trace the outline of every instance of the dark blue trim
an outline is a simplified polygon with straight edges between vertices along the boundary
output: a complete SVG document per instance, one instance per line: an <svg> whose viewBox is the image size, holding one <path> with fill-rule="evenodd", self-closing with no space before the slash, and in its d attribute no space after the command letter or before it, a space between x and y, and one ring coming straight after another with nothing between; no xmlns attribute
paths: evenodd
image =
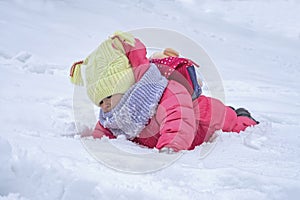
<svg viewBox="0 0 300 200"><path fill-rule="evenodd" d="M196 73L195 68L192 64L192 66L187 67L187 70L191 79L193 86L194 91L192 95L192 98L193 100L197 98L201 95L202 91L202 90L198 83Z"/></svg>

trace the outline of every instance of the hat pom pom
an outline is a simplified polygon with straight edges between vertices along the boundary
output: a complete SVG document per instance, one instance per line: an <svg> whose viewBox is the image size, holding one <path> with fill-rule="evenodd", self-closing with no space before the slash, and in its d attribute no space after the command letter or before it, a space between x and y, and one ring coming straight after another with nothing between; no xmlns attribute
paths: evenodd
<svg viewBox="0 0 300 200"><path fill-rule="evenodd" d="M129 33L126 32L116 31L112 37L110 38L114 38L113 39L117 37L119 39L123 42L124 42L130 45L130 46L134 46L135 44L135 39L133 35Z"/></svg>
<svg viewBox="0 0 300 200"><path fill-rule="evenodd" d="M133 47L135 46L135 40L134 36L129 33L123 32L117 31L119 32L115 32L114 35L111 36L112 42L113 47L118 50L119 50L124 54L128 53L127 52L126 47L128 48L128 46Z"/></svg>
<svg viewBox="0 0 300 200"><path fill-rule="evenodd" d="M70 73L70 79L73 84L81 86L83 85L83 81L81 73L81 68L83 61L79 61L79 62L74 63L71 68Z"/></svg>

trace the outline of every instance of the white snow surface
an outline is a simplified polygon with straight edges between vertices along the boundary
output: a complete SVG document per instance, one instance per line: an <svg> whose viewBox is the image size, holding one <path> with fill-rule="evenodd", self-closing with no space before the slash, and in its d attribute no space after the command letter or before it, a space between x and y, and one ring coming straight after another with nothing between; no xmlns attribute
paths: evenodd
<svg viewBox="0 0 300 200"><path fill-rule="evenodd" d="M0 114L0 200L55 199L71 200L88 199L215 199L242 200L299 199L300 191L300 73L300 2L296 0L227 0L202 1L186 0L145 1L141 0L114 1L76 0L0 0ZM145 27L163 28L180 32L194 40L206 50L215 63L222 78L226 95L225 103L237 107L247 107L262 124L252 127L239 134L218 132L217 143L208 155L201 157L201 150L208 144L204 144L192 151L187 152L170 166L156 172L137 174L126 173L114 170L97 161L86 150L77 136L73 113L73 93L74 87L69 81L69 69L71 64L86 57L97 45L117 30L125 31ZM115 143L127 147L128 143L117 139Z"/></svg>

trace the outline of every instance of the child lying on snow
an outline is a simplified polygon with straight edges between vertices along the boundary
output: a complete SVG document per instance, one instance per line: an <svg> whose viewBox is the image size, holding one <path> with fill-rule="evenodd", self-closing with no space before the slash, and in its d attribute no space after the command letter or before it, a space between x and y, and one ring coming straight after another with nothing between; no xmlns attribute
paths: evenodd
<svg viewBox="0 0 300 200"><path fill-rule="evenodd" d="M156 148L164 152L168 152L193 149L197 146L207 141L216 130L220 130L228 132L239 132L245 130L248 126L252 126L258 124L251 116L247 110L242 108L235 110L231 107L226 106L219 100L201 95L192 101L191 93L182 84L175 80L169 80L163 76L157 66L157 62L150 62L146 55L146 49L143 43L138 39L128 33L117 33L104 42L83 61L75 63L71 69L71 81L75 84L81 85L83 82L80 71L82 65L86 65L85 74L85 85L89 98L95 105L100 107L99 119L92 134L93 138L100 138L105 135L110 138L115 138L120 135L124 135L127 139L150 148Z"/></svg>

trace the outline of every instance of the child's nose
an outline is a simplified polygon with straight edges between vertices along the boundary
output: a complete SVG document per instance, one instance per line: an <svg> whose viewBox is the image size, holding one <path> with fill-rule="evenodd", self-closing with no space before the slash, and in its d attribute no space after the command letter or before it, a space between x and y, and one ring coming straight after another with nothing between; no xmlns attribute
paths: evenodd
<svg viewBox="0 0 300 200"><path fill-rule="evenodd" d="M111 104L111 100L109 99L104 99L103 102L105 105L110 105Z"/></svg>

